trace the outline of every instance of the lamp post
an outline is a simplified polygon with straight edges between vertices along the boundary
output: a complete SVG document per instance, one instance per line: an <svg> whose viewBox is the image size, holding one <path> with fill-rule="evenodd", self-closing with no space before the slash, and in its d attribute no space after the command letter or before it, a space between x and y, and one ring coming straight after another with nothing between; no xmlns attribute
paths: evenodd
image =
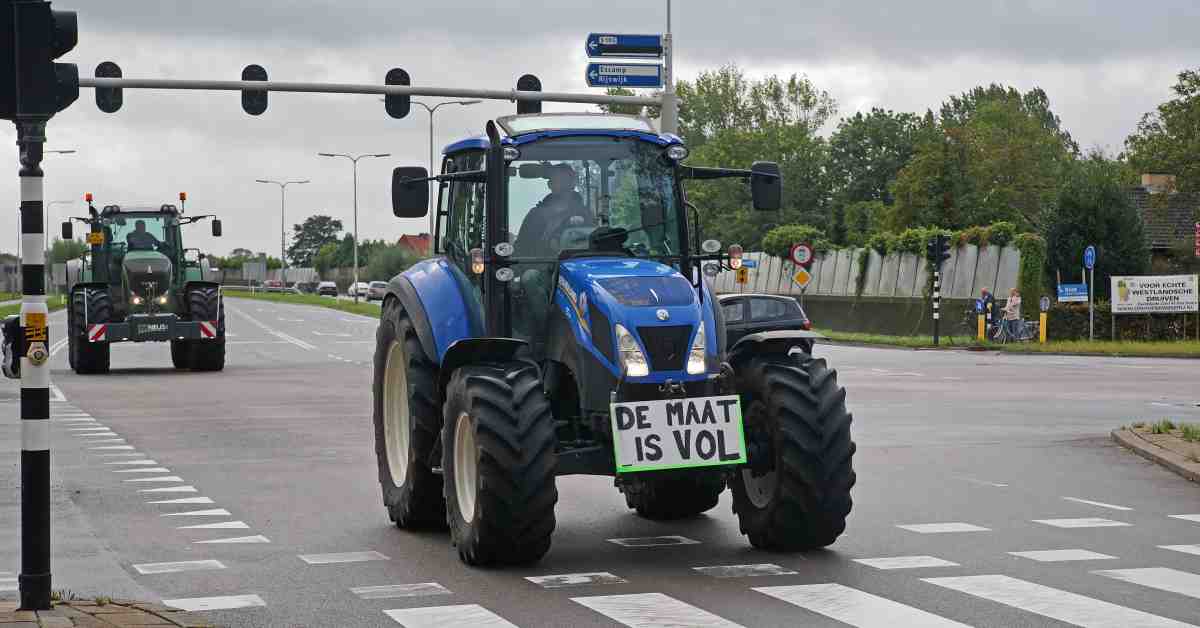
<svg viewBox="0 0 1200 628"><path fill-rule="evenodd" d="M410 100L412 104L421 105L429 114L429 155L430 159L429 172L430 177L436 174L434 168L435 157L434 144L434 114L438 108L444 105L453 104L464 106L474 105L483 101L479 100L459 100L445 101L431 106L421 101L415 100ZM435 231L436 212L431 209L430 213L430 226L429 233L433 234ZM436 202L436 194L433 194L431 189L430 200L431 204ZM430 182L431 186L435 182Z"/></svg>
<svg viewBox="0 0 1200 628"><path fill-rule="evenodd" d="M283 267L281 273L284 277L284 282L286 285L286 274L285 270L287 265L286 258L285 232L286 228L285 213L285 191L287 186L291 184L306 184L311 182L307 179L303 180L291 180L283 181L256 179L256 183L274 184L280 187L281 195L281 263Z"/></svg>
<svg viewBox="0 0 1200 628"><path fill-rule="evenodd" d="M360 158L376 158L389 157L391 153L363 154L355 156L349 154L320 152L317 156L336 158L345 158L351 161L353 173L353 241L353 262L354 268L352 289L354 302L358 303L358 285L359 281L358 268L358 252L359 242L357 226L357 163Z"/></svg>

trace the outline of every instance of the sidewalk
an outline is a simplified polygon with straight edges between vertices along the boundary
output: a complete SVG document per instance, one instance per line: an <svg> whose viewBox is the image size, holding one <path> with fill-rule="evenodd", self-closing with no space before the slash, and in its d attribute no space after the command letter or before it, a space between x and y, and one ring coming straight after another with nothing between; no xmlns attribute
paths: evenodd
<svg viewBox="0 0 1200 628"><path fill-rule="evenodd" d="M19 611L16 602L0 602L0 628L67 628L78 627L82 628L173 627L201 628L214 626L194 614L155 604L138 603L122 600L102 600L98 601L67 601L55 603L51 611Z"/></svg>

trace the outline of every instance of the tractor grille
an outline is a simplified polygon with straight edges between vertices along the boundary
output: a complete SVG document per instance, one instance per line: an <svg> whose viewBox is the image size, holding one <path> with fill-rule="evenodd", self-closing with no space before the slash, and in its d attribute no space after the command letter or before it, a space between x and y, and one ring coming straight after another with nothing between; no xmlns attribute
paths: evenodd
<svg viewBox="0 0 1200 628"><path fill-rule="evenodd" d="M692 326L688 325L639 327L637 331L645 347L651 367L654 371L673 370L682 370L685 365L684 361L690 348L688 344L692 330Z"/></svg>

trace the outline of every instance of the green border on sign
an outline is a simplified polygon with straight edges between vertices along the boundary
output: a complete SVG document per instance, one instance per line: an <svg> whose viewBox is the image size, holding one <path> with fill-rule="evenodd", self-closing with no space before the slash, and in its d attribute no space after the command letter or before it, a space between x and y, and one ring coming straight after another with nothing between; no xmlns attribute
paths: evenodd
<svg viewBox="0 0 1200 628"><path fill-rule="evenodd" d="M619 432L616 428L614 407L617 403L610 403L610 424L613 434L614 464L617 474L625 473L723 466L728 466L746 463L746 448L740 400L738 395L737 403L737 432L739 440L739 447L740 459L732 461L709 461L686 464L676 464L625 466L620 465L620 449L619 440L615 435ZM737 395L712 395L716 397L737 396ZM689 399L699 399L705 397L694 397ZM661 401L659 400L646 400L650 401Z"/></svg>

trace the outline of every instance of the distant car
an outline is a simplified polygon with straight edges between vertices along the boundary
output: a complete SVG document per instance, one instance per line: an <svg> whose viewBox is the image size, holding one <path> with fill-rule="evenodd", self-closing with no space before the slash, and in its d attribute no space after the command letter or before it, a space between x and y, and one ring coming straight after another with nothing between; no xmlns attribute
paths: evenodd
<svg viewBox="0 0 1200 628"><path fill-rule="evenodd" d="M284 283L279 280L267 280L263 282L263 287L265 291L270 292L282 292L284 289Z"/></svg>
<svg viewBox="0 0 1200 628"><path fill-rule="evenodd" d="M764 294L730 294L718 296L726 326L727 347L731 346L744 336L765 331L792 330L811 331L812 323L795 299L790 297ZM811 352L813 342L809 340L805 346L806 351Z"/></svg>
<svg viewBox="0 0 1200 628"><path fill-rule="evenodd" d="M338 297L338 289L336 283L332 281L321 281L317 287L317 294L323 296L329 296Z"/></svg>
<svg viewBox="0 0 1200 628"><path fill-rule="evenodd" d="M382 301L386 295L388 286L387 282L379 281L370 281L366 297L367 301L378 300Z"/></svg>
<svg viewBox="0 0 1200 628"><path fill-rule="evenodd" d="M365 282L359 282L351 284L347 291L347 295L352 297L356 296L361 297L367 297L369 290L369 284Z"/></svg>

